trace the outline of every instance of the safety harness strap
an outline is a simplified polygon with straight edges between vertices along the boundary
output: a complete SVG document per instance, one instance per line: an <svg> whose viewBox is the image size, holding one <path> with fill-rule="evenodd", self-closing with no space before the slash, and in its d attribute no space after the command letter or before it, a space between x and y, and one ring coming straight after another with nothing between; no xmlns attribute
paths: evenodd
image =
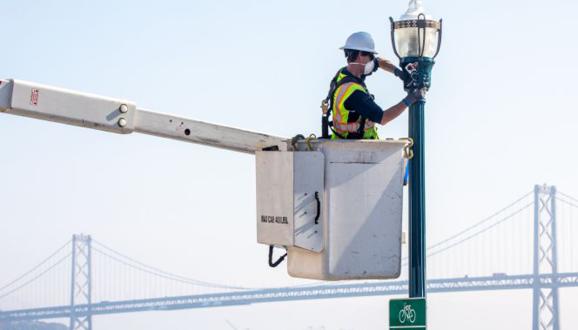
<svg viewBox="0 0 578 330"><path fill-rule="evenodd" d="M359 84L365 89L364 84L355 77L341 73L344 70L339 70L330 82L330 89L324 103L328 104L329 113L334 117L332 121L328 121L329 129L338 137L344 139L350 138L351 139L357 139L363 136L366 129L372 128L375 124L371 122L369 124L366 117L361 116L357 122L351 123L341 123L341 118L335 118L333 112L335 100L339 104L346 92L347 88L341 88L338 100L335 99L335 94L339 88L347 84ZM344 77L339 80L340 75L344 75ZM343 133L350 133L344 136ZM341 131L341 134L338 132L336 130Z"/></svg>

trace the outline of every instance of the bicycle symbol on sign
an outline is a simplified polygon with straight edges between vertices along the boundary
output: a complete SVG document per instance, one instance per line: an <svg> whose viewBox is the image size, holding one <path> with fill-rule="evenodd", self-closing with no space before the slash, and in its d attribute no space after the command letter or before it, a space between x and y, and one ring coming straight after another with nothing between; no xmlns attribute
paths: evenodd
<svg viewBox="0 0 578 330"><path fill-rule="evenodd" d="M416 312L412 307L411 305L404 305L404 309L400 310L398 317L399 317L399 322L403 324L407 321L406 320L413 324L416 320Z"/></svg>

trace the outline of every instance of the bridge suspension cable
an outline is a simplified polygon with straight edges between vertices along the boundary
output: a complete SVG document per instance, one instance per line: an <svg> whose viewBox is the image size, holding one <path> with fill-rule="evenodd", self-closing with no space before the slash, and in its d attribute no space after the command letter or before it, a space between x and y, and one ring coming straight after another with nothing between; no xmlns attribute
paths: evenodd
<svg viewBox="0 0 578 330"><path fill-rule="evenodd" d="M61 258L55 263L29 280L25 282L17 287L7 292L0 295L0 299L4 299L3 298L8 296L22 288L32 283L50 271L58 266L66 260L71 256L71 253L68 253L68 254Z"/></svg>
<svg viewBox="0 0 578 330"><path fill-rule="evenodd" d="M473 225L451 236L432 245L427 248L429 249L433 249L445 243L453 240L461 235L466 233L488 222L493 219L500 214L511 208L529 196L534 192L530 191L517 199L513 202L485 218Z"/></svg>
<svg viewBox="0 0 578 330"><path fill-rule="evenodd" d="M504 207L470 226L452 235L447 238L433 244L428 247L428 257L434 256L442 253L466 242L513 218L534 204L533 202L529 202L511 212L507 215L496 220L498 216L513 208L533 194L533 190L524 194L523 195ZM408 261L408 257L403 257L403 266L407 266Z"/></svg>
<svg viewBox="0 0 578 330"><path fill-rule="evenodd" d="M250 290L251 288L224 285L185 277L167 272L155 267L150 266L123 254L93 239L93 245L92 250L103 255L130 268L155 276L165 279L181 283L206 287L211 288L234 290Z"/></svg>
<svg viewBox="0 0 578 330"><path fill-rule="evenodd" d="M578 208L578 200L577 200L572 197L568 195L563 194L559 192L557 192L565 197L563 198L557 197L556 200L561 202L569 206L576 208ZM570 201L566 200L565 198L572 200ZM574 201L575 203L571 202Z"/></svg>
<svg viewBox="0 0 578 330"><path fill-rule="evenodd" d="M70 245L71 241L69 239L64 245L59 248L53 253L47 257L38 264L12 281L1 287L0 288L0 293L5 289L11 287L11 286L43 266L45 264L52 258L58 254L63 250Z"/></svg>
<svg viewBox="0 0 578 330"><path fill-rule="evenodd" d="M432 252L427 255L428 257L436 255L456 246L461 244L481 234L501 224L517 215L534 204L531 202L518 209L512 213L490 225L462 239L434 252Z"/></svg>
<svg viewBox="0 0 578 330"><path fill-rule="evenodd" d="M557 194L574 201L574 202L578 203L578 199L571 196L562 192L558 191L557 190ZM556 197L560 198L559 196ZM578 207L578 206L574 206L577 207Z"/></svg>
<svg viewBox="0 0 578 330"><path fill-rule="evenodd" d="M71 242L70 240L29 270L22 274L12 281L0 287L0 300L1 300L11 295L21 289L36 281L64 262L71 256L70 252L50 264L50 262L54 260L56 256L62 253L66 248L70 246ZM48 265L45 269L36 274L35 273L47 265Z"/></svg>

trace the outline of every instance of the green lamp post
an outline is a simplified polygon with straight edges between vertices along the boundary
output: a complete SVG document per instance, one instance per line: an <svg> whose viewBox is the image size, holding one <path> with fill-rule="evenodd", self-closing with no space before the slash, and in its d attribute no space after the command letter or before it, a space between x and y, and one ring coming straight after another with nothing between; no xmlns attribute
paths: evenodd
<svg viewBox="0 0 578 330"><path fill-rule="evenodd" d="M391 24L391 36L394 52L400 61L400 65L407 75L404 81L404 89L409 92L424 89L429 90L431 83L431 72L441 45L442 27L442 20L436 21L426 14L421 0L410 0L408 11L397 20L390 18ZM410 106L409 119L409 136L414 141L413 152L414 156L409 163L409 260L409 297L426 297L426 275L425 202L424 118L425 98Z"/></svg>

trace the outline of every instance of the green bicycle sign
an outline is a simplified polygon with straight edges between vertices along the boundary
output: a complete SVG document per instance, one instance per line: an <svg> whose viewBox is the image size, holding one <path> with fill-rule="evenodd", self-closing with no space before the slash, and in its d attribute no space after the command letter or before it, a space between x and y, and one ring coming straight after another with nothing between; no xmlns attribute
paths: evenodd
<svg viewBox="0 0 578 330"><path fill-rule="evenodd" d="M426 300L423 298L413 298L408 299L394 299L390 300L390 309L389 307L390 315L390 329L426 329Z"/></svg>

